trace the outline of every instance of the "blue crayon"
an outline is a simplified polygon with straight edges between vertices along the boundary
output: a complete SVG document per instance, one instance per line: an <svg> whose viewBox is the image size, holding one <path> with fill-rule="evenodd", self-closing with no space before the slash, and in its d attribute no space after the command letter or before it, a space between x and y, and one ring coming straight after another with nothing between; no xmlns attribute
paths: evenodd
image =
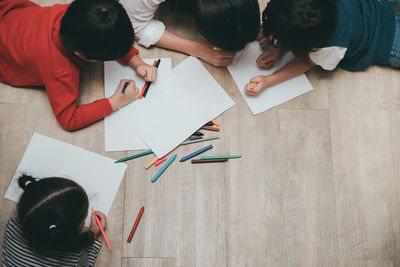
<svg viewBox="0 0 400 267"><path fill-rule="evenodd" d="M180 159L180 163L181 162L185 161L202 153L208 150L213 148L213 146L211 145L208 146L203 148L184 157Z"/></svg>
<svg viewBox="0 0 400 267"><path fill-rule="evenodd" d="M125 82L125 83L122 90L121 95L122 97L124 94L126 89L129 84L129 82Z"/></svg>
<svg viewBox="0 0 400 267"><path fill-rule="evenodd" d="M156 174L152 179L152 183L156 182L156 181L160 176L168 167L175 159L177 156L175 153L164 165Z"/></svg>

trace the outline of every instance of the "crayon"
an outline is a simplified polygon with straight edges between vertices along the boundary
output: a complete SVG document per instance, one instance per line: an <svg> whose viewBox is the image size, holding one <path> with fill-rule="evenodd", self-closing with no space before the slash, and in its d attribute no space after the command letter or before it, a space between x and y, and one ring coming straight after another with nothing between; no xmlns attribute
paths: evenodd
<svg viewBox="0 0 400 267"><path fill-rule="evenodd" d="M164 157L160 159L155 162L154 165L157 166L162 163L168 158Z"/></svg>
<svg viewBox="0 0 400 267"><path fill-rule="evenodd" d="M206 141L217 139L221 138L218 136L211 136L209 137L205 137L201 139L195 140L189 140L182 143L181 145L184 145L196 143Z"/></svg>
<svg viewBox="0 0 400 267"><path fill-rule="evenodd" d="M145 83L142 88L141 92L139 96L139 99L142 99L145 91L147 87L148 83L149 82L145 82ZM153 65L154 67L157 63L157 60L154 60Z"/></svg>
<svg viewBox="0 0 400 267"><path fill-rule="evenodd" d="M125 83L122 90L121 95L122 96L123 96L125 92L127 87L129 84L129 82L125 82Z"/></svg>
<svg viewBox="0 0 400 267"><path fill-rule="evenodd" d="M212 131L219 131L220 129L216 127L207 126L204 126L200 128L202 129Z"/></svg>
<svg viewBox="0 0 400 267"><path fill-rule="evenodd" d="M241 158L241 156L235 155L229 155L227 156L203 156L199 158L201 159L205 159L203 160L210 159L230 159Z"/></svg>
<svg viewBox="0 0 400 267"><path fill-rule="evenodd" d="M143 168L148 169L158 160L158 157L156 157L151 161Z"/></svg>
<svg viewBox="0 0 400 267"><path fill-rule="evenodd" d="M108 248L111 249L111 246L109 241L102 226L100 221L97 216L95 211L92 207L92 211L95 215L96 222L101 232L101 233L103 236Z"/></svg>
<svg viewBox="0 0 400 267"><path fill-rule="evenodd" d="M126 161L136 158L140 157L153 153L153 151L152 150L148 150L148 151L143 152L135 155L120 159L114 162L115 163L123 162Z"/></svg>
<svg viewBox="0 0 400 267"><path fill-rule="evenodd" d="M208 150L213 148L213 146L211 145L208 146L203 148L188 155L180 159L180 162L183 162L200 154L203 153Z"/></svg>
<svg viewBox="0 0 400 267"><path fill-rule="evenodd" d="M195 160L191 160L192 165L193 164L200 163L211 163L226 162L229 160L227 159L193 159Z"/></svg>
<svg viewBox="0 0 400 267"><path fill-rule="evenodd" d="M200 136L196 136L194 137L190 137L189 139L190 141L195 140L201 139L204 137Z"/></svg>
<svg viewBox="0 0 400 267"><path fill-rule="evenodd" d="M144 207L143 206L140 210L138 215L136 219L132 229L128 238L127 241L128 242L130 243L135 232L137 228L139 222L141 218L144 211Z"/></svg>
<svg viewBox="0 0 400 267"><path fill-rule="evenodd" d="M214 120L211 120L212 123L217 127L221 126L219 124L219 123Z"/></svg>
<svg viewBox="0 0 400 267"><path fill-rule="evenodd" d="M169 166L175 159L177 156L175 153L164 165L157 174L153 177L151 181L152 181L152 183L156 182L157 180L160 176Z"/></svg>
<svg viewBox="0 0 400 267"><path fill-rule="evenodd" d="M152 84L152 82L148 82L145 90L143 94L143 97L147 97L146 96L151 84ZM161 61L161 59L158 59L155 65L153 64L157 69Z"/></svg>
<svg viewBox="0 0 400 267"><path fill-rule="evenodd" d="M200 132L196 131L196 132L191 135L193 136L204 136L204 134Z"/></svg>

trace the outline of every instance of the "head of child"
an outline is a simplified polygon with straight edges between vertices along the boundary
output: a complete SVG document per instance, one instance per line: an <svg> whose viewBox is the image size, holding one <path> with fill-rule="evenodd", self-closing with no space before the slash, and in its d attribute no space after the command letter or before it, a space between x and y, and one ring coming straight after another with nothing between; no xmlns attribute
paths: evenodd
<svg viewBox="0 0 400 267"><path fill-rule="evenodd" d="M61 21L60 30L60 39L66 48L80 58L86 61L101 61L114 60L122 57L128 53L132 47L134 40L134 31L130 20L125 10L119 2L115 0L75 0L68 8Z"/></svg>
<svg viewBox="0 0 400 267"><path fill-rule="evenodd" d="M260 27L260 14L258 0L197 0L194 9L194 16L200 31L208 41L214 45L227 51L238 51L244 48L246 44L255 40L256 40Z"/></svg>
<svg viewBox="0 0 400 267"><path fill-rule="evenodd" d="M212 44L227 51L238 51L244 48L247 43L255 40L259 32L260 24L260 13L258 0L175 0L171 0L174 10L181 13L187 13L193 15L199 30L206 39Z"/></svg>
<svg viewBox="0 0 400 267"><path fill-rule="evenodd" d="M37 180L28 175L22 175L18 181L19 185L24 191L19 201L17 208L18 218L22 226L24 235L33 248L40 252L63 251L79 250L93 243L94 239L94 234L90 231L83 230L84 224L88 209L88 198L83 188L73 181L63 178L58 178L54 177Z"/></svg>
<svg viewBox="0 0 400 267"><path fill-rule="evenodd" d="M264 36L275 46L301 52L309 52L316 48L320 47L327 40L334 30L336 25L337 13L335 0L271 0L268 4L262 15Z"/></svg>

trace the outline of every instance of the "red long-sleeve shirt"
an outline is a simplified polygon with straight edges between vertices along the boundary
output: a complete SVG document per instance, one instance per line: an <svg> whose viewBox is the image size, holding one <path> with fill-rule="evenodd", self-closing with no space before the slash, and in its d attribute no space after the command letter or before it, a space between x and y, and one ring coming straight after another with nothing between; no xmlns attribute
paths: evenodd
<svg viewBox="0 0 400 267"><path fill-rule="evenodd" d="M59 31L61 20L69 5L56 5L48 7L41 7L32 2L25 0L1 0L0 5L0 81L16 86L45 86L51 107L60 125L67 130L74 130L79 129L105 117L113 111L108 99L104 98L85 105L77 105L76 101L79 95L79 68L83 62L66 49L60 40ZM127 64L132 57L139 52L133 47L131 51L119 61L123 64Z"/></svg>

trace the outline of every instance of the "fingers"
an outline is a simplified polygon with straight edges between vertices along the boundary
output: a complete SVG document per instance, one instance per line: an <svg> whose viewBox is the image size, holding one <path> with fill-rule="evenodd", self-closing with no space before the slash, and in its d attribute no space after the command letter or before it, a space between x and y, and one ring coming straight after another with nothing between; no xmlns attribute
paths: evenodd
<svg viewBox="0 0 400 267"><path fill-rule="evenodd" d="M125 85L125 83L129 83L134 80L124 79L122 79L119 84L116 91L117 92L121 93Z"/></svg>
<svg viewBox="0 0 400 267"><path fill-rule="evenodd" d="M106 229L107 225L107 219L105 214L99 211L96 211L96 215L100 222L102 227L103 227L104 231Z"/></svg>
<svg viewBox="0 0 400 267"><path fill-rule="evenodd" d="M156 80L157 74L158 72L157 68L153 66L149 66L149 69L147 71L147 75L144 77L146 81L148 81L152 82Z"/></svg>
<svg viewBox="0 0 400 267"><path fill-rule="evenodd" d="M261 82L261 81L263 77L264 76L257 76L252 78L251 78L250 82L253 83L257 83Z"/></svg>
<svg viewBox="0 0 400 267"><path fill-rule="evenodd" d="M262 82L263 76L255 76L257 77L253 77L250 81L250 83L246 84L245 89L246 90L244 90L247 95L254 96L258 95L264 88L264 84Z"/></svg>
<svg viewBox="0 0 400 267"><path fill-rule="evenodd" d="M279 51L275 49L271 49L263 53L258 57L256 61L257 65L261 68L268 69L272 67L275 61L279 56Z"/></svg>
<svg viewBox="0 0 400 267"><path fill-rule="evenodd" d="M261 83L248 83L245 88L245 92L247 95L254 96L258 95L261 91L262 90L261 85Z"/></svg>

